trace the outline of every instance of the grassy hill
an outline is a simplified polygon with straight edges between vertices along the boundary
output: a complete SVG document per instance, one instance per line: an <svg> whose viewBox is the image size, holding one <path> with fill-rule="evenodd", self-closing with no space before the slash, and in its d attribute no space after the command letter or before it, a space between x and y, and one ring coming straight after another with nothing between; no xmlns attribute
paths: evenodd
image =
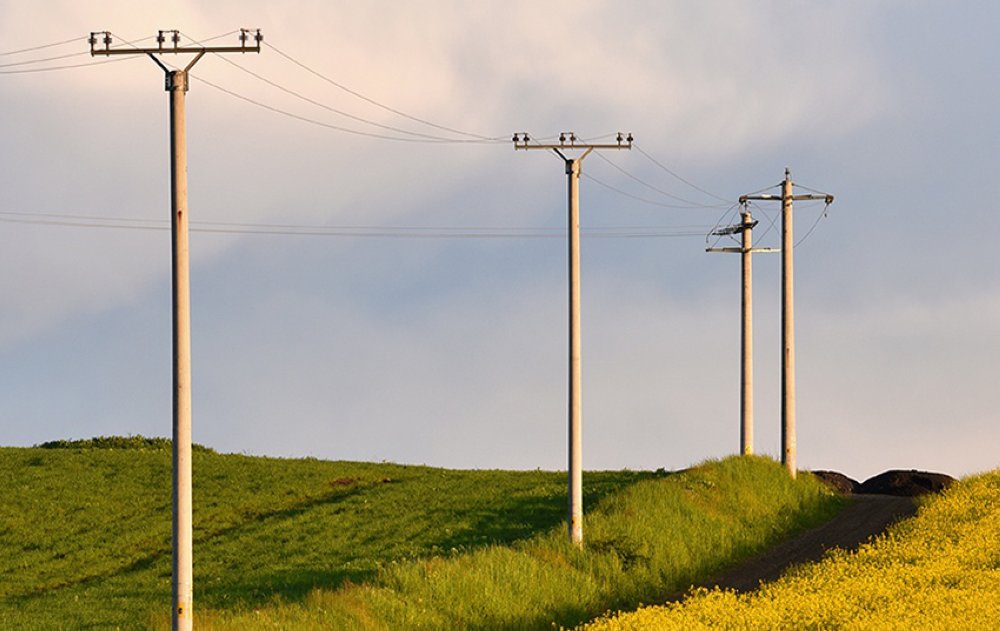
<svg viewBox="0 0 1000 631"><path fill-rule="evenodd" d="M456 471L417 466L261 458L218 454L202 448L194 454L195 516L195 615L200 627L241 628L279 625L285 628L551 628L551 623L574 625L610 609L647 602L836 510L840 503L807 475L792 483L777 464L759 458L723 460L682 473L620 471L585 473L587 547L582 553L565 543L565 473L536 471ZM170 578L170 453L168 441L123 440L53 444L53 448L0 448L0 615L0 628L140 628L169 626Z"/></svg>
<svg viewBox="0 0 1000 631"><path fill-rule="evenodd" d="M741 595L719 590L701 590L685 601L665 606L656 606L599 620L584 627L588 631L618 631L726 629L997 629L1000 621L1000 470L959 481L942 495L929 498L914 518L896 524L885 535L851 553L838 550L819 563L805 565L756 592Z"/></svg>

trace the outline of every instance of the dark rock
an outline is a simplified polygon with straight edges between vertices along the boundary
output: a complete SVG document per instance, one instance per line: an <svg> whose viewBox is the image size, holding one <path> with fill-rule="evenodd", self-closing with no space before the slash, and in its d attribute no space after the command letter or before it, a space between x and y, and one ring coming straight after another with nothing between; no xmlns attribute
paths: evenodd
<svg viewBox="0 0 1000 631"><path fill-rule="evenodd" d="M919 471L915 470L891 470L875 476L861 483L858 493L867 494L877 494L901 496L915 496L941 492L955 482L954 478L945 474Z"/></svg>
<svg viewBox="0 0 1000 631"><path fill-rule="evenodd" d="M823 482L841 494L851 494L859 492L860 485L857 481L852 479L841 473L834 471L819 470L810 472Z"/></svg>

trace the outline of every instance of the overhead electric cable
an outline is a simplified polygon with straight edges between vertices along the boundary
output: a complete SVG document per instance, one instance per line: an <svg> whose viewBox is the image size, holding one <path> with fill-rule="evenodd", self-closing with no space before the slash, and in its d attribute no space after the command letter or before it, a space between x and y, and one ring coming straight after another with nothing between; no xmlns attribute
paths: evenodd
<svg viewBox="0 0 1000 631"><path fill-rule="evenodd" d="M348 128L297 114L262 102L246 96L224 87L197 75L192 72L188 72L188 76L226 94L266 110L313 125L354 135L401 142L450 143L479 142L477 141L455 140L432 140L413 138L403 138ZM165 65L177 69L174 65L166 60L162 60ZM210 39L214 39L222 36L217 36Z"/></svg>
<svg viewBox="0 0 1000 631"><path fill-rule="evenodd" d="M81 51L79 52L69 53L62 55L44 58L26 60L15 62L0 64L0 68L28 65L33 64L59 60L73 57L89 55L89 51Z"/></svg>
<svg viewBox="0 0 1000 631"><path fill-rule="evenodd" d="M651 184L634 175L602 155L598 153L598 157L631 179L651 190L670 198L688 205L693 208L716 208L723 207L719 204L701 204L670 193ZM729 200L725 200L727 204L732 202Z"/></svg>
<svg viewBox="0 0 1000 631"><path fill-rule="evenodd" d="M828 203L822 213L819 213L816 219L803 237L800 238L794 245L795 248L802 244L814 231L822 220L827 217L829 205ZM824 192L819 194L825 194Z"/></svg>
<svg viewBox="0 0 1000 631"><path fill-rule="evenodd" d="M726 203L731 203L732 200L715 194L697 185L686 179L667 167L640 147L634 143L633 145L639 153L648 159L654 164L673 177L696 190L716 199Z"/></svg>
<svg viewBox="0 0 1000 631"><path fill-rule="evenodd" d="M285 110L256 100L233 91L194 74L188 73L191 77L215 89L241 100L266 110L313 125L350 134L378 139L414 143L437 144L480 144L484 141L466 139L436 140L393 136L359 130L332 124Z"/></svg>
<svg viewBox="0 0 1000 631"><path fill-rule="evenodd" d="M506 135L502 136L491 137L480 134L465 131L433 122L407 113L379 102L336 81L292 57L265 40L263 44L285 59L326 82L362 100L382 109L407 119L441 130L479 140L493 142L497 141L506 142Z"/></svg>
<svg viewBox="0 0 1000 631"><path fill-rule="evenodd" d="M0 74L23 74L56 71L79 68L106 64L124 61L135 58L122 57L113 59L104 60L75 64L55 66L40 68L36 68L13 70L0 70Z"/></svg>
<svg viewBox="0 0 1000 631"><path fill-rule="evenodd" d="M191 231L206 233L376 238L418 239L526 239L566 238L566 230L560 228L448 226L338 226L198 221L191 223ZM0 211L0 222L52 226L157 231L169 231L169 221L149 219L86 215ZM591 238L655 238L700 236L703 226L682 225L678 226L607 226L584 228L584 234Z"/></svg>
<svg viewBox="0 0 1000 631"><path fill-rule="evenodd" d="M32 68L12 70L0 70L0 74L21 74L56 71L100 65L122 61L130 58L121 57L123 58L110 59L74 64L68 64L38 68ZM61 56L21 62L14 64L6 64L0 65L0 68L9 66L24 65L32 63L37 63L82 55L88 55L87 50L82 52L74 53ZM129 45L135 48L135 43L152 38L152 36L138 40L116 44L113 48ZM88 38L75 38L66 42L40 46L35 48L45 48L86 39Z"/></svg>
<svg viewBox="0 0 1000 631"><path fill-rule="evenodd" d="M375 127L389 131L412 136L420 139L449 142L453 139L408 130L376 122L347 112L315 100L289 88L283 86L225 57L217 55L231 65L261 81L298 99L344 117Z"/></svg>
<svg viewBox="0 0 1000 631"><path fill-rule="evenodd" d="M751 202L749 202L747 206L756 209L754 212L755 216L762 214L768 219L769 224L761 234L757 238L759 242L763 242L763 239L773 230L777 230L777 220L780 213L777 211L767 209ZM757 210L761 211L758 214Z"/></svg>
<svg viewBox="0 0 1000 631"><path fill-rule="evenodd" d="M384 124L347 112L311 98L297 91L286 87L256 72L251 70L232 60L222 55L215 55L225 62L261 81L292 96L310 104L347 118L382 129L427 140L440 141L449 141L453 139L404 129ZM183 33L183 35L195 43L202 43Z"/></svg>
<svg viewBox="0 0 1000 631"><path fill-rule="evenodd" d="M41 45L10 51L0 53L0 57L7 56L40 50L87 40L87 37L74 37L74 38L52 43Z"/></svg>
<svg viewBox="0 0 1000 631"><path fill-rule="evenodd" d="M685 209L704 208L700 205L691 205L673 204L651 200L633 194L609 184L587 173L583 173L582 176L587 179L594 182L599 185L624 196L646 204L667 208L678 209Z"/></svg>

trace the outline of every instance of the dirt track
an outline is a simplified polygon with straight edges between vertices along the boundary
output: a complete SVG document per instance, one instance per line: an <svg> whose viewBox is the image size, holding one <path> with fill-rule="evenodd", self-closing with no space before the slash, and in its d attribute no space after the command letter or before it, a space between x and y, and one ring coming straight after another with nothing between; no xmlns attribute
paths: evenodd
<svg viewBox="0 0 1000 631"><path fill-rule="evenodd" d="M770 581L779 577L785 569L792 565L819 560L826 550L835 547L854 549L871 537L885 530L888 525L900 519L911 516L916 512L914 498L883 495L853 495L853 502L830 521L806 531L700 584L705 587L717 586L741 592L755 590L762 581ZM667 600L680 600L684 594L677 594Z"/></svg>

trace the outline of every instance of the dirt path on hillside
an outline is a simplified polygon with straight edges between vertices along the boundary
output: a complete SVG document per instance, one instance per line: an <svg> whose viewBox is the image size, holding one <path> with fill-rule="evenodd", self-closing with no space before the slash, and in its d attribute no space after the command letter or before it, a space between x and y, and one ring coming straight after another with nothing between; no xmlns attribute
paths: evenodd
<svg viewBox="0 0 1000 631"><path fill-rule="evenodd" d="M855 549L873 536L882 532L895 521L911 516L917 511L914 498L883 495L852 495L852 502L830 521L801 533L797 536L761 553L699 585L710 588L714 586L739 592L751 591L757 588L761 581L771 581L777 579L789 566L819 560L827 549L838 547L846 549ZM674 594L668 601L681 600L685 594Z"/></svg>

